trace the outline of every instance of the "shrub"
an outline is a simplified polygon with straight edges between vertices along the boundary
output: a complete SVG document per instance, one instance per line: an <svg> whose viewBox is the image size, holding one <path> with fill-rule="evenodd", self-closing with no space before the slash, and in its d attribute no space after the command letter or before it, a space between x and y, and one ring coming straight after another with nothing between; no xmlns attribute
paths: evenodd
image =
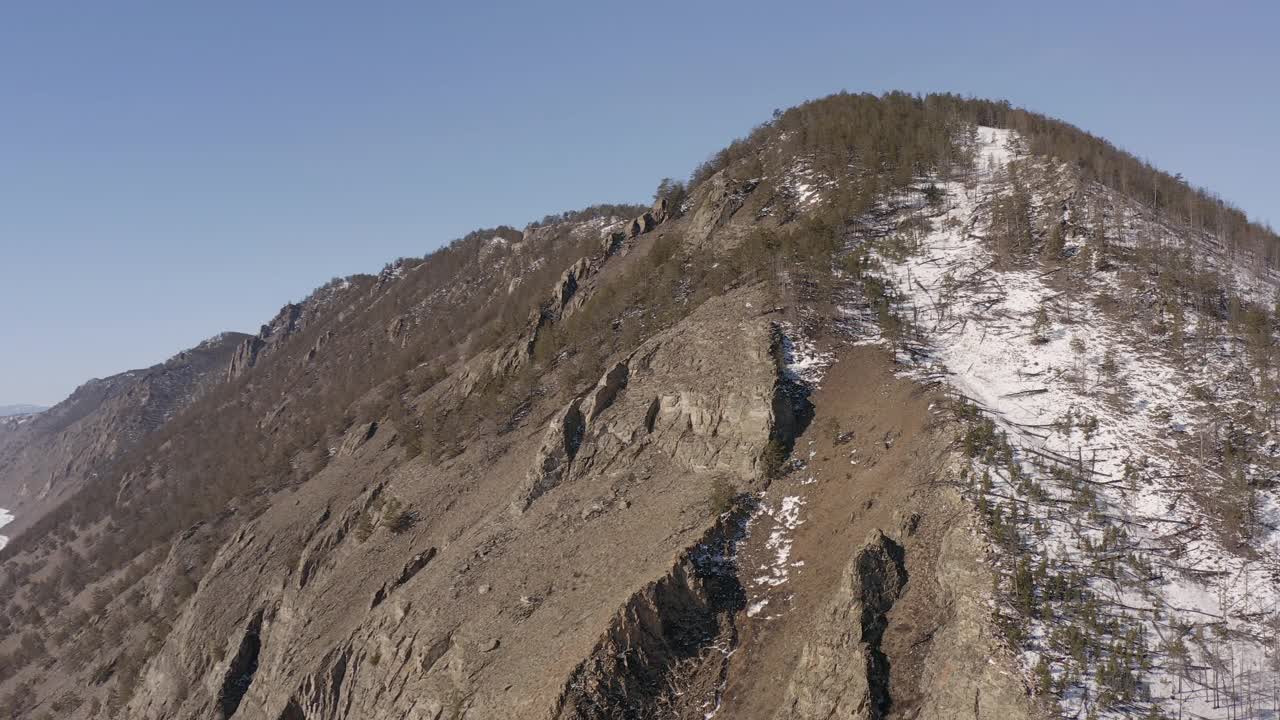
<svg viewBox="0 0 1280 720"><path fill-rule="evenodd" d="M996 445L998 438L995 426L991 419L984 417L980 417L967 429L963 438L963 445L966 453L969 457L974 458L981 456L989 449Z"/></svg>
<svg viewBox="0 0 1280 720"><path fill-rule="evenodd" d="M357 539L361 542L367 541L372 534L374 528L369 511L364 511L360 516L355 527L354 532Z"/></svg>
<svg viewBox="0 0 1280 720"><path fill-rule="evenodd" d="M394 515L389 515L384 521L384 525L394 534L401 534L413 528L418 522L420 518L417 512L412 510L405 510Z"/></svg>
<svg viewBox="0 0 1280 720"><path fill-rule="evenodd" d="M732 511L736 503L738 492L735 486L723 477L718 476L712 479L709 492L709 505L713 514L718 516Z"/></svg>
<svg viewBox="0 0 1280 720"><path fill-rule="evenodd" d="M779 439L773 439L766 445L761 458L764 477L771 480L779 477L783 474L787 453L787 447Z"/></svg>

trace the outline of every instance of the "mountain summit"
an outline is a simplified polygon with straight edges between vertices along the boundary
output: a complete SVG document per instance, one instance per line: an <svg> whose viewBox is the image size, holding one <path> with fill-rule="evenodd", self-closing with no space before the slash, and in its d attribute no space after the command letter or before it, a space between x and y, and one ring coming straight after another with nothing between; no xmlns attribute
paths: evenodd
<svg viewBox="0 0 1280 720"><path fill-rule="evenodd" d="M151 369L92 383L28 423L0 422L0 503L16 515L13 538L0 552L0 702L12 717L334 720L341 718L829 718L1256 717L1275 704L1280 565L1277 324L1280 238L1222 200L1067 124L997 102L945 96L838 94L781 112L642 205L603 205L474 232L423 258L399 258L380 273L332 280L249 335L225 335Z"/></svg>

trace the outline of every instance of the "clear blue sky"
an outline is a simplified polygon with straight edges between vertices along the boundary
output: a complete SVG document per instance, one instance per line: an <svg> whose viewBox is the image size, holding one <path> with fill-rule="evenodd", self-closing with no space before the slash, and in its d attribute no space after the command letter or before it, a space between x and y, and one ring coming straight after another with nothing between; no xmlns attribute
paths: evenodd
<svg viewBox="0 0 1280 720"><path fill-rule="evenodd" d="M83 380L152 364L223 329L253 331L282 305L336 275L371 272L400 255L420 255L475 227L525 222L549 213L607 201L646 201L661 176L685 176L700 160L781 108L838 90L942 90L999 98L1068 120L1215 191L1264 220L1280 220L1276 187L1280 15L1266 3L1087 2L1027 3L684 2L446 3L408 2L50 2L0 4L0 402L55 403Z"/></svg>

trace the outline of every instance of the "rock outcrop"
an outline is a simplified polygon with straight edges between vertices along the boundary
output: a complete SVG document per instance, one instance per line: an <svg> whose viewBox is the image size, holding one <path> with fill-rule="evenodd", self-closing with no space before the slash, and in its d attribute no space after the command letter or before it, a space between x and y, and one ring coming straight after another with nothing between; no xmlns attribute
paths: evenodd
<svg viewBox="0 0 1280 720"><path fill-rule="evenodd" d="M747 198L757 187L756 181L740 181L730 178L725 170L714 174L698 187L693 196L694 211L688 216L687 239L691 245L700 247L713 245L718 249L727 249L737 244L738 238L733 234L713 243L713 236L727 226L743 206Z"/></svg>
<svg viewBox="0 0 1280 720"><path fill-rule="evenodd" d="M257 364L260 355L289 337L301 328L301 322L303 314L303 305L290 303L285 305L269 323L263 325L256 336L244 339L228 364L226 372L226 380L231 381L241 376Z"/></svg>
<svg viewBox="0 0 1280 720"><path fill-rule="evenodd" d="M665 200L658 200L651 211L647 212L629 222L625 233L606 231L602 240L601 255L594 257L582 257L565 269L550 289L548 300L541 311L534 313L524 331L515 339L495 351L473 358L468 364L456 389L461 396L466 396L489 375L497 377L509 376L528 364L540 333L549 325L559 322L571 316L589 301L594 289L590 283L613 255L625 252L627 242L649 232L671 217ZM537 229L525 230L526 242L537 237Z"/></svg>
<svg viewBox="0 0 1280 720"><path fill-rule="evenodd" d="M586 423L592 422L605 410L612 405L620 392L626 387L630 374L630 367L625 363L619 362L604 373L597 385L587 396L583 403L582 412Z"/></svg>
<svg viewBox="0 0 1280 720"><path fill-rule="evenodd" d="M251 368L256 361L258 353L264 345L263 341L257 336L251 336L245 338L237 347L228 364L225 374L226 380L230 381L241 376Z"/></svg>
<svg viewBox="0 0 1280 720"><path fill-rule="evenodd" d="M375 436L379 429L379 424L376 420L353 427L348 430L337 453L345 456L352 454Z"/></svg>
<svg viewBox="0 0 1280 720"><path fill-rule="evenodd" d="M744 518L732 515L711 529L703 540L681 555L670 572L636 592L619 611L589 656L575 669L557 700L550 716L556 720L610 720L621 717L649 717L660 711L670 717L707 716L705 708L714 706L729 658L725 650L737 641L736 615L745 607L745 597L734 564L724 562L725 553L743 536Z"/></svg>
<svg viewBox="0 0 1280 720"><path fill-rule="evenodd" d="M632 240L653 230L661 224L672 218L666 199L658 198L651 209L634 218L626 225L625 240Z"/></svg>
<svg viewBox="0 0 1280 720"><path fill-rule="evenodd" d="M581 444L586 425L580 407L581 400L575 399L556 415L548 425L544 433L543 440L530 469L512 501L512 510L522 513L534 501L546 492L558 485L566 473Z"/></svg>
<svg viewBox="0 0 1280 720"><path fill-rule="evenodd" d="M603 471L648 446L692 472L723 472L746 477L758 476L763 449L779 433L789 433L794 422L788 403L778 401L786 381L773 359L775 338L768 321L749 312L748 293L736 293L708 303L724 314L717 318L712 310L698 313L670 331L662 333L610 367L590 391L573 400L549 421L533 464L512 500L512 508L519 512L564 480L587 473ZM734 346L731 354L722 354L717 348Z"/></svg>
<svg viewBox="0 0 1280 720"><path fill-rule="evenodd" d="M1020 677L1011 670L1019 664L1001 639L992 620L991 605L992 574L990 552L971 523L953 523L943 536L938 556L936 581L945 616L931 646L920 680L920 693L924 700L919 716L947 720L1030 718L1046 716L1030 697ZM968 517L968 507L953 493L949 493L948 506L958 509L957 516Z"/></svg>
<svg viewBox="0 0 1280 720"><path fill-rule="evenodd" d="M889 667L880 645L887 623L886 617L908 580L901 546L877 530L868 538L847 567L838 589L811 640L805 645L779 711L774 717L778 720L873 720L886 717L890 704Z"/></svg>
<svg viewBox="0 0 1280 720"><path fill-rule="evenodd" d="M564 271L552 291L552 313L557 318L566 316L582 305L583 297L577 293L579 289L598 269L598 264L591 259L583 257Z"/></svg>

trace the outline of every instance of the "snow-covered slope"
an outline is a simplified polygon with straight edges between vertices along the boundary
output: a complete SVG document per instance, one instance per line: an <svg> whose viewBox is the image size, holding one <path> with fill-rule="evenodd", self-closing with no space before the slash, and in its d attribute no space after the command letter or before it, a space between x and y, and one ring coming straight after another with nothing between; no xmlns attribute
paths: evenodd
<svg viewBox="0 0 1280 720"><path fill-rule="evenodd" d="M966 444L973 460L961 481L991 520L991 542L1000 552L1011 643L1022 647L1031 681L1058 696L1067 714L1122 717L1162 711L1169 716L1239 717L1245 709L1271 708L1276 701L1276 622L1280 615L1280 499L1274 489L1278 454L1274 405L1262 396L1274 369L1253 353L1237 325L1215 317L1217 308L1171 307L1167 297L1181 297L1132 261L1143 253L1193 252L1200 268L1220 270L1226 294L1256 301L1274 297L1271 280L1228 258L1205 252L1214 242L1145 214L1140 206L1102 187L1081 183L1064 166L1021 155L1019 139L1008 131L981 127L976 136L977 172L962 181L936 182L931 203L921 191L880 215L850 244L850 253L872 251L888 289L879 317L901 329L873 339L892 343L911 373L955 388L958 412L975 420ZM1055 224L1066 237L1053 262L1003 257L993 247L992 207L1011 191L1010 162L1029 188L1037 234L1048 235ZM846 309L853 327L875 327L865 306ZM1087 208L1102 234L1090 235L1073 223Z"/></svg>

